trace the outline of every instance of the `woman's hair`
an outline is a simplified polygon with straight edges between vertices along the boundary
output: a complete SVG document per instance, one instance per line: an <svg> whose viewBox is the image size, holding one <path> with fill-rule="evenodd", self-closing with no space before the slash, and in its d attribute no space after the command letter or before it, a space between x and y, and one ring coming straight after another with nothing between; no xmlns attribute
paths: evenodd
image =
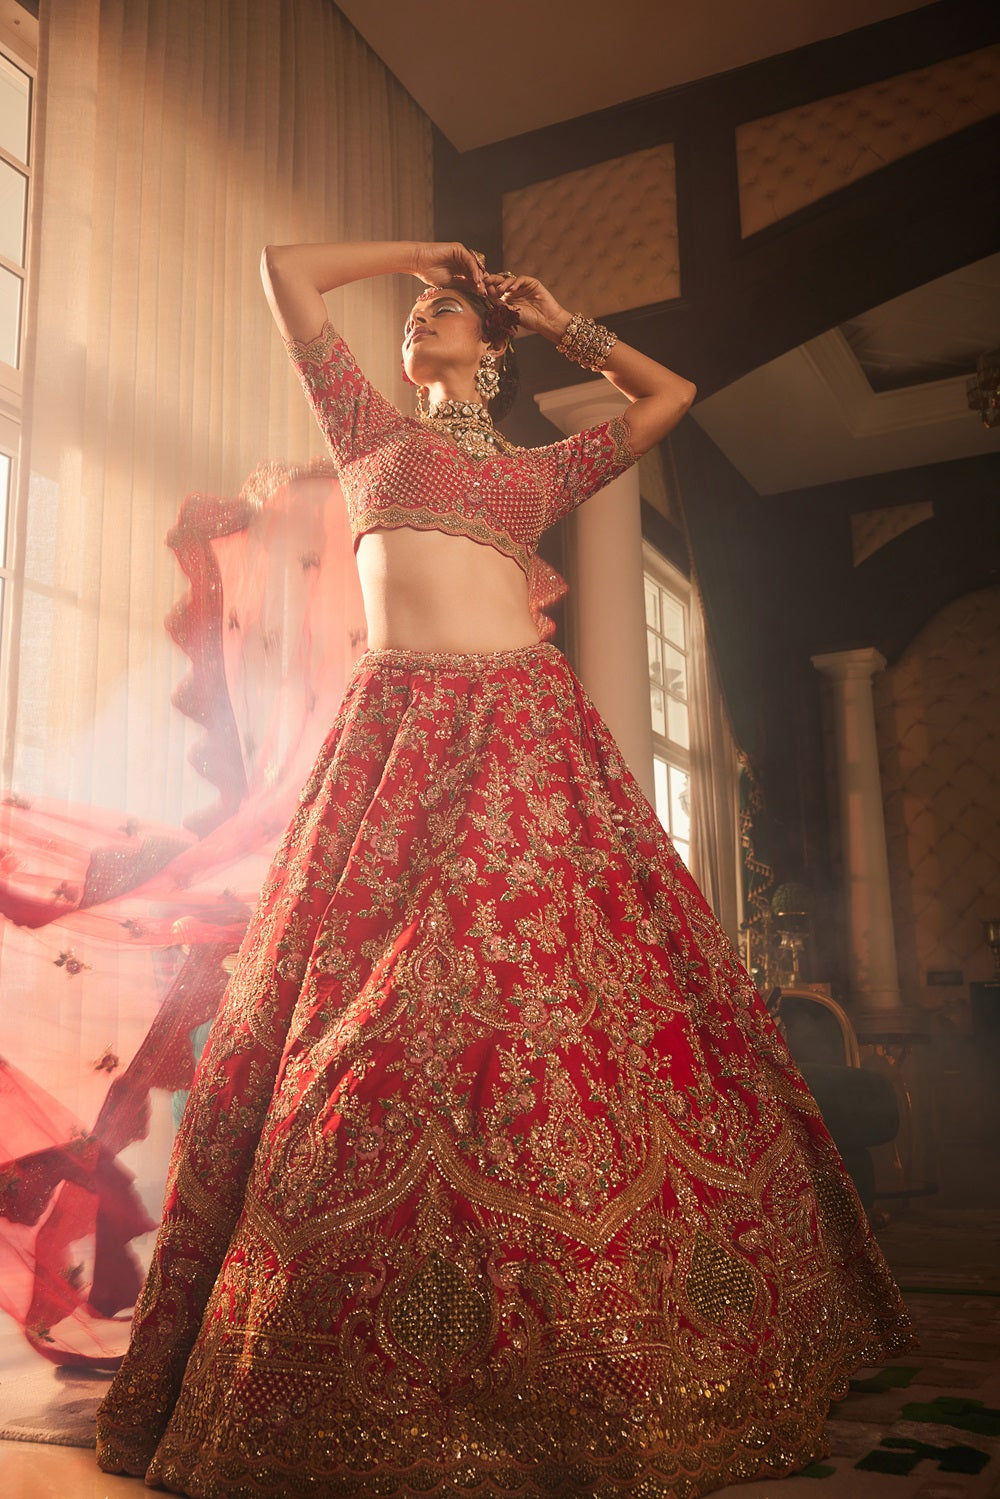
<svg viewBox="0 0 1000 1499"><path fill-rule="evenodd" d="M506 348L502 354L496 355L500 380L498 393L488 404L490 415L496 421L502 420L511 410L519 390L519 374L512 336L508 335ZM495 305L475 291L455 288L478 315L485 337L492 340L493 332L488 323L495 320ZM516 325L516 318L510 318L510 333Z"/></svg>

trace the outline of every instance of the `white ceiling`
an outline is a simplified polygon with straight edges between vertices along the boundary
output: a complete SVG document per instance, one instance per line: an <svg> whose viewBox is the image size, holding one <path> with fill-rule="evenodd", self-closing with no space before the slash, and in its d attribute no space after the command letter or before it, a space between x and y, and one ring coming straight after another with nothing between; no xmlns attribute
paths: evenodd
<svg viewBox="0 0 1000 1499"><path fill-rule="evenodd" d="M466 150L725 71L922 7L912 0L694 0L508 0L464 10L447 0L336 0L340 9L455 147Z"/></svg>
<svg viewBox="0 0 1000 1499"><path fill-rule="evenodd" d="M759 493L772 493L959 458L1000 452L1000 428L987 429L967 404L966 383L979 354L1000 346L1000 258L997 254L893 300L777 358L696 405L692 415ZM875 390L866 373L866 364L877 375Z"/></svg>

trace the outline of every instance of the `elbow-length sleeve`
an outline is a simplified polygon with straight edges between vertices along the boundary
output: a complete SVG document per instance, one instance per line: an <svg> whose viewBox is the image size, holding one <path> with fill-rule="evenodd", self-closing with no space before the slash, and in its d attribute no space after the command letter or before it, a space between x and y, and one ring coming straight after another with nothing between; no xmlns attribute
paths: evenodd
<svg viewBox="0 0 1000 1499"><path fill-rule="evenodd" d="M362 455L384 434L404 424L406 419L366 378L347 345L330 323L326 322L317 337L305 344L286 341L287 350L338 470Z"/></svg>
<svg viewBox="0 0 1000 1499"><path fill-rule="evenodd" d="M547 446L528 450L546 494L544 530L569 513L593 494L617 478L639 460L639 456L632 447L630 430L625 416L620 416Z"/></svg>

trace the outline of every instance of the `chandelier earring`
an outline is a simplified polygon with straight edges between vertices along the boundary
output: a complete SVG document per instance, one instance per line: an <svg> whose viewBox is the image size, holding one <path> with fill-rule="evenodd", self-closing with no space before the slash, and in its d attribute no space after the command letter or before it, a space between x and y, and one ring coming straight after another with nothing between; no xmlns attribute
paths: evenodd
<svg viewBox="0 0 1000 1499"><path fill-rule="evenodd" d="M488 349L482 356L474 378L475 387L486 404L493 400L499 391L500 385L500 373L498 369L496 356Z"/></svg>
<svg viewBox="0 0 1000 1499"><path fill-rule="evenodd" d="M418 387L416 404L418 417L425 418L429 415L429 402L428 397L429 393L427 387Z"/></svg>

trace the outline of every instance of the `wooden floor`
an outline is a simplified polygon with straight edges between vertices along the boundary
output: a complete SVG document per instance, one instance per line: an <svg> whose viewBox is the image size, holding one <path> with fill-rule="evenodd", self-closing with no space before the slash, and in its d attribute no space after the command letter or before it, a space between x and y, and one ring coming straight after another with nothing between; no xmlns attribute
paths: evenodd
<svg viewBox="0 0 1000 1499"><path fill-rule="evenodd" d="M100 1473L91 1450L23 1442L0 1441L0 1491L6 1499L120 1499L133 1499L139 1495L149 1496L151 1492L140 1479L113 1478Z"/></svg>

